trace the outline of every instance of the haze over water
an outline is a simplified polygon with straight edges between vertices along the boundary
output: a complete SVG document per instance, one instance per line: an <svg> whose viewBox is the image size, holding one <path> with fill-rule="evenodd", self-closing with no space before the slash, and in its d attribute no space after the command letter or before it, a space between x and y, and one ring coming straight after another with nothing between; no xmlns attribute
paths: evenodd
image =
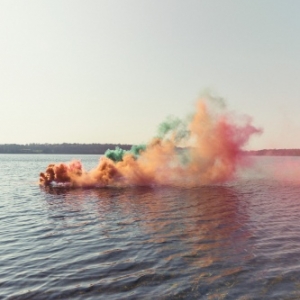
<svg viewBox="0 0 300 300"><path fill-rule="evenodd" d="M41 189L36 182L38 173L51 161L55 163L69 161L75 157L64 155L1 155L1 208L0 212L1 244L0 296L5 299L174 299L298 299L300 295L300 265L298 257L300 253L299 224L300 211L299 206L300 185L296 176L300 163L299 158L267 157L255 157L253 167L238 172L236 178L226 183L190 188L166 187L135 187L84 189ZM79 156L87 170L97 163L99 156Z"/></svg>

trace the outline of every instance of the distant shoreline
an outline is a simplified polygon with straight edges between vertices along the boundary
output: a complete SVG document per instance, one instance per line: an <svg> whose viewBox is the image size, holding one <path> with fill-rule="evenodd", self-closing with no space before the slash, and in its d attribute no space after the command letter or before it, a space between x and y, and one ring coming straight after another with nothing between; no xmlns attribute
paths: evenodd
<svg viewBox="0 0 300 300"><path fill-rule="evenodd" d="M119 147L125 150L130 150L133 144L101 144L97 143L89 144L69 143L53 144L42 144L32 143L30 144L0 144L0 154L69 154L80 155L88 154L103 155L107 149L112 149ZM300 149L263 149L261 150L252 150L244 151L245 155L266 156L300 156Z"/></svg>
<svg viewBox="0 0 300 300"><path fill-rule="evenodd" d="M90 154L103 155L107 149L115 149L117 146L125 150L130 150L132 145L126 144L85 144L73 143L51 144L39 144L34 143L30 144L0 144L0 154L77 154Z"/></svg>
<svg viewBox="0 0 300 300"><path fill-rule="evenodd" d="M245 153L249 155L262 156L300 156L300 149L265 149L261 150L255 150L245 151Z"/></svg>

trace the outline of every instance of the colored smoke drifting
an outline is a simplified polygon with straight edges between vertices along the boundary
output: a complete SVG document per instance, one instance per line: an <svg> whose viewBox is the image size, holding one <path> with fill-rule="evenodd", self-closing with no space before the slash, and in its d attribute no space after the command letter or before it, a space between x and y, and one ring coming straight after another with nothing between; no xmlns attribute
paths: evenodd
<svg viewBox="0 0 300 300"><path fill-rule="evenodd" d="M140 153L146 150L146 145L133 145L130 150L131 151L127 151L119 147L116 147L115 150L112 150L108 149L105 153L104 155L115 162L122 161L124 156L128 154L129 154L135 157L136 159L140 154Z"/></svg>
<svg viewBox="0 0 300 300"><path fill-rule="evenodd" d="M129 152L119 148L106 151L106 156L101 158L98 166L89 172L85 171L79 161L73 161L67 164L50 164L45 172L40 174L40 183L44 185L59 184L74 187L90 187L140 185L161 185L194 186L224 182L233 178L237 167L244 163L243 148L253 134L259 134L261 130L253 126L251 118L247 116L239 116L227 111L223 102L210 96L202 99L197 103L195 113L183 120L171 116L159 126L158 135L147 145L133 147Z"/></svg>

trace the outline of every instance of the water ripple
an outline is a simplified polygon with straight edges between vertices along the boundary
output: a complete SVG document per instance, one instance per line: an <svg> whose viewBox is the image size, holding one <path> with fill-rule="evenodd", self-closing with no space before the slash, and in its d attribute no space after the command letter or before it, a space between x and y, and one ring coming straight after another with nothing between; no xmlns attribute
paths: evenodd
<svg viewBox="0 0 300 300"><path fill-rule="evenodd" d="M205 186L189 189L174 187L155 187L106 188L91 190L42 190L35 183L35 176L49 162L67 157L29 156L2 156L2 170L0 224L1 243L0 252L0 296L4 299L144 299L255 299L300 299L300 249L299 224L300 210L299 202L300 188L295 182L282 182L266 176L253 176L254 171L226 185ZM88 156L82 158L92 165L96 157Z"/></svg>

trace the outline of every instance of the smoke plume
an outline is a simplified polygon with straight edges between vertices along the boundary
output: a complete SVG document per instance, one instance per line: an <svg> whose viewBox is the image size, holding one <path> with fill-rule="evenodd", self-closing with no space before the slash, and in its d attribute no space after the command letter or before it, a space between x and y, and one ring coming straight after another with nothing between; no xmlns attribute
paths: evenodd
<svg viewBox="0 0 300 300"><path fill-rule="evenodd" d="M134 146L129 152L117 147L115 150L108 150L100 160L98 166L89 172L85 171L79 161L73 161L67 164L50 164L44 173L40 173L40 183L44 185L59 184L74 187L100 187L110 185L114 186L135 185L165 185L194 186L224 182L233 178L236 170L243 162L243 149L252 135L260 133L261 130L253 126L251 118L247 116L241 116L227 111L223 101L211 97L207 97L202 99L197 103L195 113L182 120L171 116L159 126L157 136L146 145Z"/></svg>

